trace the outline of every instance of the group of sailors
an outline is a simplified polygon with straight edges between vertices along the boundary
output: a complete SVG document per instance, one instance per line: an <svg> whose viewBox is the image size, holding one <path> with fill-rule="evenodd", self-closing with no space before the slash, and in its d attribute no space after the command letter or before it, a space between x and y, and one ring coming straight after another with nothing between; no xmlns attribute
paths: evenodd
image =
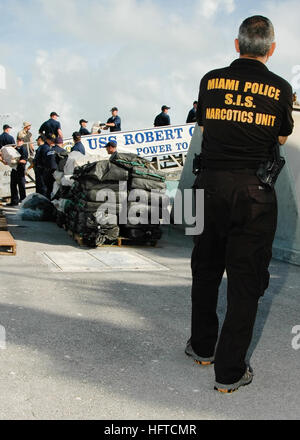
<svg viewBox="0 0 300 440"><path fill-rule="evenodd" d="M0 136L0 160L4 162L1 157L1 147L9 145L14 146L20 155L19 161L16 168L12 168L10 188L11 190L11 201L10 206L16 206L26 198L25 179L26 165L29 160L30 168L34 168L36 185L36 192L50 199L55 179L53 175L58 166L58 158L67 154L66 150L63 147L63 134L59 120L58 122L59 115L55 112L51 112L49 120L45 121L41 126L39 130L39 135L36 140L38 148L34 149L33 137L31 131L31 122L24 122L22 130L17 133L17 142L10 133L12 127L6 124L3 127L3 132ZM85 156L85 148L80 138L91 134L95 131L90 132L87 127L88 121L84 119L79 120L80 129L72 134L74 144L70 152L77 151ZM111 110L112 115L105 124L100 124L97 128L97 134L102 130L110 130L110 132L116 132L121 131L121 119L118 114L118 108L114 106ZM154 121L154 127L171 125L168 113L170 107L163 105L161 109L161 113L157 115ZM189 112L186 122L188 123L196 121L197 100L193 102L193 107ZM110 155L110 148L116 149L116 145L110 146L108 143L107 150Z"/></svg>

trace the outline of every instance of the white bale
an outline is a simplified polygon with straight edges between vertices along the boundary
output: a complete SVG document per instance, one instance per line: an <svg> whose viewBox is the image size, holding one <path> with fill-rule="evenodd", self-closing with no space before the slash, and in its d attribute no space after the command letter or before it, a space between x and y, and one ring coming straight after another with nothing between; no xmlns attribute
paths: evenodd
<svg viewBox="0 0 300 440"><path fill-rule="evenodd" d="M68 156L68 158L64 168L64 172L65 176L68 175L73 175L74 171L75 168L78 167L82 166L88 163L92 163L96 161L101 160L104 158L99 155L84 155L81 153L77 151L72 151Z"/></svg>
<svg viewBox="0 0 300 440"><path fill-rule="evenodd" d="M2 159L11 167L15 167L17 164L20 158L20 155L17 150L13 147L9 146L4 146L6 147L2 147L1 151Z"/></svg>
<svg viewBox="0 0 300 440"><path fill-rule="evenodd" d="M59 190L60 189L60 185L55 181L53 185L53 189L51 195L51 199L55 197L55 196Z"/></svg>
<svg viewBox="0 0 300 440"><path fill-rule="evenodd" d="M85 155L77 151L72 151L74 152L69 153L67 161L64 168L64 174L67 175L73 175L74 169L79 166L81 166L87 163L86 158L85 160Z"/></svg>
<svg viewBox="0 0 300 440"><path fill-rule="evenodd" d="M53 176L56 182L59 184L61 183L61 180L64 175L64 173L59 171L55 170L53 174Z"/></svg>

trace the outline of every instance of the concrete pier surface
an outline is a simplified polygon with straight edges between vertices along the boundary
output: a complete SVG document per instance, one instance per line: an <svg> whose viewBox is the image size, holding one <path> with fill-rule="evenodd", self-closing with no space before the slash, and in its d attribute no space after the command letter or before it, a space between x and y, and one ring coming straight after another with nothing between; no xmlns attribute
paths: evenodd
<svg viewBox="0 0 300 440"><path fill-rule="evenodd" d="M61 229L53 223L20 221L14 209L6 209L9 229L17 242L17 257L1 256L0 319L2 339L0 353L0 419L160 419L192 420L213 419L298 419L300 415L300 348L300 340L291 330L300 323L299 267L273 259L271 265L271 286L260 302L252 345L249 353L255 376L252 384L230 395L222 395L213 390L214 380L214 367L200 367L184 354L185 343L189 336L191 275L190 271L191 239L170 227L165 227L163 238L156 247L99 248L93 251L80 247ZM226 306L226 276L220 289L219 314L222 322Z"/></svg>

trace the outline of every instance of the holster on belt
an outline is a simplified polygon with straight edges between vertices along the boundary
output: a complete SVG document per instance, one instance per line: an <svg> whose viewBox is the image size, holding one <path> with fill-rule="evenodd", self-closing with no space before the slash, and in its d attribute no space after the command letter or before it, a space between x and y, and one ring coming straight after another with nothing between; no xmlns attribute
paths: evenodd
<svg viewBox="0 0 300 440"><path fill-rule="evenodd" d="M270 190L274 188L275 184L280 173L285 164L285 159L280 155L279 142L275 146L274 151L273 160L268 161L260 164L260 165L256 173L256 175L260 181L264 186Z"/></svg>

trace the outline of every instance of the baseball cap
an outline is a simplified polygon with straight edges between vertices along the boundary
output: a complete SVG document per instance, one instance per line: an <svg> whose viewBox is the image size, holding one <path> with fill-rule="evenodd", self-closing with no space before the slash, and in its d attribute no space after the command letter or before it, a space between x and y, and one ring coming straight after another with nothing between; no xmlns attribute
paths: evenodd
<svg viewBox="0 0 300 440"><path fill-rule="evenodd" d="M12 127L6 124L4 125L3 126L3 130L5 130L9 128L12 129Z"/></svg>
<svg viewBox="0 0 300 440"><path fill-rule="evenodd" d="M56 116L59 117L59 115L55 112L51 112L50 117Z"/></svg>
<svg viewBox="0 0 300 440"><path fill-rule="evenodd" d="M30 122L24 122L23 125L24 128L28 127L32 125Z"/></svg>
<svg viewBox="0 0 300 440"><path fill-rule="evenodd" d="M112 112L113 111L118 111L118 108L117 107L113 107L110 111Z"/></svg>
<svg viewBox="0 0 300 440"><path fill-rule="evenodd" d="M165 105L163 105L161 109L163 112L165 109L169 109L171 108Z"/></svg>
<svg viewBox="0 0 300 440"><path fill-rule="evenodd" d="M84 119L81 119L79 122L80 126L82 123L88 123L88 121Z"/></svg>
<svg viewBox="0 0 300 440"><path fill-rule="evenodd" d="M115 148L117 148L117 142L115 141L109 141L106 145L105 147L111 146Z"/></svg>

